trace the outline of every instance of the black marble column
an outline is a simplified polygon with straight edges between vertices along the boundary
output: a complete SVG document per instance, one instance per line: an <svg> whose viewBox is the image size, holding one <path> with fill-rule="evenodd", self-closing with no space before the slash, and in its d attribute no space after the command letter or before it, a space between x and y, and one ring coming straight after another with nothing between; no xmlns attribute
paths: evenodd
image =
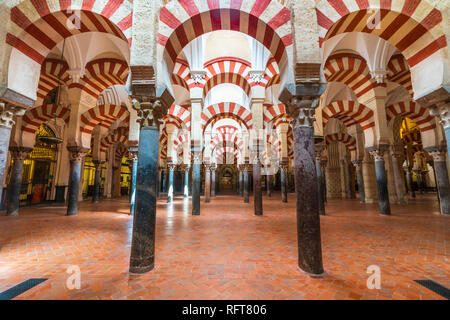
<svg viewBox="0 0 450 320"><path fill-rule="evenodd" d="M373 157L375 161L376 178L377 182L378 193L380 212L383 215L390 215L390 210L389 195L387 183L387 178L385 166L384 154L387 149L388 151L388 146L380 146L376 148L368 148L369 152Z"/></svg>
<svg viewBox="0 0 450 320"><path fill-rule="evenodd" d="M318 195L318 179L316 171L315 158L314 130L313 123L315 114L313 105L315 106L318 101L316 102L306 98L302 100L292 104L297 107L298 113L294 123L293 136L294 134L294 152L296 195L297 227L298 243L298 265L304 271L312 275L321 275L323 272L320 225L319 204Z"/></svg>
<svg viewBox="0 0 450 320"><path fill-rule="evenodd" d="M450 191L448 175L448 170L446 164L446 154L443 148L430 151L429 150L429 154L433 157L435 174L439 201L440 201L440 210L442 215L450 215L450 197L449 193Z"/></svg>
<svg viewBox="0 0 450 320"><path fill-rule="evenodd" d="M17 147L11 147L10 150L13 161L13 165L10 180L8 186L7 213L8 216L15 216L19 215L20 194L22 182L23 164L28 155L32 150L31 148Z"/></svg>
<svg viewBox="0 0 450 320"><path fill-rule="evenodd" d="M254 160L253 169L253 185L254 207L254 214L257 215L263 215L262 193L261 180L261 164L259 158L258 158Z"/></svg>
<svg viewBox="0 0 450 320"><path fill-rule="evenodd" d="M211 175L210 166L209 164L205 164L205 202L208 203L210 202L211 190Z"/></svg>
<svg viewBox="0 0 450 320"><path fill-rule="evenodd" d="M419 194L423 194L424 193L423 191L422 174L421 170L417 169L412 171L416 174L416 176L418 191Z"/></svg>
<svg viewBox="0 0 450 320"><path fill-rule="evenodd" d="M185 165L184 170L184 186L183 190L184 198L188 198L189 196L189 173L190 167L187 165Z"/></svg>
<svg viewBox="0 0 450 320"><path fill-rule="evenodd" d="M0 197L3 191L3 182L7 164L6 165L7 160L9 145L10 140L11 128L14 123L11 119L10 121L0 121ZM0 116L1 114L1 110L0 110Z"/></svg>
<svg viewBox="0 0 450 320"><path fill-rule="evenodd" d="M268 173L266 176L266 187L267 197L271 197L271 190L272 176Z"/></svg>
<svg viewBox="0 0 450 320"><path fill-rule="evenodd" d="M322 175L323 197L325 203L327 203L327 196L326 179L326 175L325 177L326 171L327 159L323 158L322 160L321 158L321 171Z"/></svg>
<svg viewBox="0 0 450 320"><path fill-rule="evenodd" d="M194 162L193 165L192 173L193 177L192 186L192 215L200 215L200 204L201 182L201 163L199 162Z"/></svg>
<svg viewBox="0 0 450 320"><path fill-rule="evenodd" d="M341 163L344 170L345 183L346 191L346 197L347 199L351 199L352 198L352 194L351 179L350 172L347 160L345 159L341 159Z"/></svg>
<svg viewBox="0 0 450 320"><path fill-rule="evenodd" d="M248 164L246 164L244 165L243 174L243 191L244 203L249 203L249 188L248 169Z"/></svg>
<svg viewBox="0 0 450 320"><path fill-rule="evenodd" d="M414 198L416 197L415 192L413 186L412 174L410 169L408 166L404 166L403 168L406 174L406 178L407 186L409 193L412 198Z"/></svg>
<svg viewBox="0 0 450 320"><path fill-rule="evenodd" d="M352 162L356 169L357 180L359 197L360 203L365 203L365 192L364 179L362 169L362 160L354 160Z"/></svg>
<svg viewBox="0 0 450 320"><path fill-rule="evenodd" d="M244 170L242 165L240 165L239 172L239 194L242 198L244 195L244 181L243 170Z"/></svg>
<svg viewBox="0 0 450 320"><path fill-rule="evenodd" d="M97 160L93 160L94 165L95 167L95 171L94 182L93 191L92 202L95 203L99 202L100 192L100 185L102 166L102 162Z"/></svg>
<svg viewBox="0 0 450 320"><path fill-rule="evenodd" d="M322 172L321 162L321 158L322 152L324 148L320 145L316 145L315 148L315 164L317 175L318 197L318 206L319 214L321 215L325 215L325 208L323 179Z"/></svg>
<svg viewBox="0 0 450 320"><path fill-rule="evenodd" d="M210 170L211 172L211 197L216 197L216 186L217 188L216 181L216 168L215 166L211 166Z"/></svg>
<svg viewBox="0 0 450 320"><path fill-rule="evenodd" d="M144 273L154 269L155 247L156 206L156 195L158 164L159 142L159 129L155 126L145 126L140 130L136 187L135 211L134 215L130 262L130 272L135 273Z"/></svg>
<svg viewBox="0 0 450 320"><path fill-rule="evenodd" d="M286 173L288 169L287 166L287 164L280 164L280 177L282 202L288 202L287 198Z"/></svg>
<svg viewBox="0 0 450 320"><path fill-rule="evenodd" d="M67 149L69 150L70 160L69 187L68 185L68 202L67 211L66 215L71 216L77 214L79 193L81 174L82 161L88 150L84 148L75 146L68 146Z"/></svg>
<svg viewBox="0 0 450 320"><path fill-rule="evenodd" d="M174 194L174 176L175 164L168 164L168 170L169 174L168 183L168 197L167 201L168 203L172 202Z"/></svg>
<svg viewBox="0 0 450 320"><path fill-rule="evenodd" d="M136 195L136 191L137 171L138 151L136 150L137 151L132 150L134 151L130 151L130 158L132 162L132 167L131 171L132 177L131 181L130 198L130 215L134 215L135 209ZM157 190L156 196L158 197L158 192ZM157 185L158 188L158 181L156 181Z"/></svg>

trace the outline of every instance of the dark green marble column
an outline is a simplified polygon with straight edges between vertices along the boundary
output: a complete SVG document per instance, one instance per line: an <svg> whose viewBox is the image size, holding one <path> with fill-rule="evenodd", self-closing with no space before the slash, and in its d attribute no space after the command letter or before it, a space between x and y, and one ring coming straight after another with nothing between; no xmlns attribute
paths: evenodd
<svg viewBox="0 0 450 320"><path fill-rule="evenodd" d="M387 183L387 178L385 166L384 153L388 150L388 146L381 145L377 147L368 148L369 153L371 154L375 161L376 178L377 182L378 193L380 212L383 215L390 215L391 211L390 210L389 195Z"/></svg>
<svg viewBox="0 0 450 320"><path fill-rule="evenodd" d="M16 147L10 147L11 157L13 160L13 165L10 180L8 186L7 216L15 216L19 215L20 192L21 190L22 181L23 165L24 161L32 150L32 148Z"/></svg>

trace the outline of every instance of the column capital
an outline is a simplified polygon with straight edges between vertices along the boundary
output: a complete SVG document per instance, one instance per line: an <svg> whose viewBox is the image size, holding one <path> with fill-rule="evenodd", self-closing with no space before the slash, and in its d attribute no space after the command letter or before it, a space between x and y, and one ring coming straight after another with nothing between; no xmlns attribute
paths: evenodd
<svg viewBox="0 0 450 320"><path fill-rule="evenodd" d="M378 145L366 148L369 153L374 159L376 161L384 161L384 153L388 151L389 149L389 145L385 145L382 144Z"/></svg>
<svg viewBox="0 0 450 320"><path fill-rule="evenodd" d="M86 155L88 153L89 149L77 146L68 146L67 148L69 152L69 157L71 162L81 162Z"/></svg>
<svg viewBox="0 0 450 320"><path fill-rule="evenodd" d="M167 167L170 171L174 171L177 165L176 163L169 163L168 162Z"/></svg>
<svg viewBox="0 0 450 320"><path fill-rule="evenodd" d="M211 166L212 165L208 163L204 163L205 170L210 170Z"/></svg>
<svg viewBox="0 0 450 320"><path fill-rule="evenodd" d="M440 124L445 128L450 126L450 103L445 103L447 104L442 104L438 106L435 106L430 108L430 114L437 117L438 119Z"/></svg>
<svg viewBox="0 0 450 320"><path fill-rule="evenodd" d="M358 169L361 168L363 161L361 160L352 160L351 162L354 166L354 167Z"/></svg>
<svg viewBox="0 0 450 320"><path fill-rule="evenodd" d="M182 167L185 172L189 172L190 168L190 165L188 164L183 164Z"/></svg>
<svg viewBox="0 0 450 320"><path fill-rule="evenodd" d="M138 159L138 149L136 148L130 148L128 151L128 155L129 159L133 161L137 161Z"/></svg>
<svg viewBox="0 0 450 320"><path fill-rule="evenodd" d="M321 143L317 144L315 144L315 150L314 148L315 154L316 161L321 161L323 151L325 150L325 145Z"/></svg>
<svg viewBox="0 0 450 320"><path fill-rule="evenodd" d="M16 161L16 160L21 161L25 160L28 156L31 151L32 153L33 148L17 146L13 146L9 148L9 150L11 154L11 158Z"/></svg>
<svg viewBox="0 0 450 320"><path fill-rule="evenodd" d="M18 107L13 106L13 105L2 102L0 102L0 125L8 128L12 128L15 123L14 118L14 116L21 116L25 114L26 110L26 109Z"/></svg>
<svg viewBox="0 0 450 320"><path fill-rule="evenodd" d="M140 124L141 128L146 127L155 127L159 128L160 123L160 119L165 115L166 111L162 104L159 100L149 101L143 101L141 102L134 98L133 105L133 109L137 110L137 119L136 121Z"/></svg>
<svg viewBox="0 0 450 320"><path fill-rule="evenodd" d="M433 149L432 149L429 151L427 150L429 154L433 159L434 162L445 162L446 160L446 153L443 149L437 148Z"/></svg>

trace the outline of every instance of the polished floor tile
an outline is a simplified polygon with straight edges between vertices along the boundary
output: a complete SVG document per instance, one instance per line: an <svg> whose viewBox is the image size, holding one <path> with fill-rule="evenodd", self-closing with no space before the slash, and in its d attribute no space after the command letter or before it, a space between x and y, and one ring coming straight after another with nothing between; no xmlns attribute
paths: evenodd
<svg viewBox="0 0 450 320"><path fill-rule="evenodd" d="M104 200L94 206L88 201L80 203L78 216L64 216L65 209L62 205L22 208L19 217L0 216L0 292L31 278L48 278L48 280L20 295L15 299L357 299L443 299L438 295L413 281L431 279L448 288L450 284L449 244L450 238L450 218L439 215L435 194L420 195L406 206L392 205L392 216L379 216L377 204L361 204L356 200L329 200L326 206L327 215L321 218L322 245L325 274L322 278L311 278L297 268L297 244L294 194L289 194L289 203L282 203L279 193L270 198L264 197L264 216L254 216L252 200L246 205L240 197L219 195L206 205L202 197L201 216L191 216L191 202L178 197L171 205L164 199L158 200L155 270L143 275L130 275L128 271L132 226L132 217L128 216L129 206L126 199ZM379 266L381 275L381 289L368 289L366 284L369 276L366 269L371 265ZM71 266L80 267L81 289L67 289L71 279L67 269Z"/></svg>

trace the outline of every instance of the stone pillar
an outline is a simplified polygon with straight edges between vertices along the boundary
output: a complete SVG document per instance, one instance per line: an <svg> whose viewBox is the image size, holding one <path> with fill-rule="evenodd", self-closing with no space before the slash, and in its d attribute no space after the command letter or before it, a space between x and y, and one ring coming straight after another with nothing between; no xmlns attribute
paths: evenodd
<svg viewBox="0 0 450 320"><path fill-rule="evenodd" d="M417 182L418 192L419 194L423 194L424 193L422 187L422 171L419 169L411 170L416 174L416 178Z"/></svg>
<svg viewBox="0 0 450 320"><path fill-rule="evenodd" d="M20 193L21 189L22 181L23 165L24 161L32 150L32 148L18 147L10 147L11 157L13 160L13 165L10 180L8 186L8 190L7 197L8 195L7 206L7 216L18 216L19 214Z"/></svg>
<svg viewBox="0 0 450 320"><path fill-rule="evenodd" d="M295 90L297 91L304 92L304 94L293 96L285 89L280 98L287 106L290 114L293 116L294 156L296 201L297 225L298 251L298 266L304 271L312 275L319 275L324 272L322 258L319 206L318 193L318 180L315 163L315 152L314 129L313 125L315 113L315 109L319 103L319 97L325 88L324 86L317 84L313 85L311 84L307 85L297 84ZM290 99L285 96L290 96Z"/></svg>
<svg viewBox="0 0 450 320"><path fill-rule="evenodd" d="M351 189L352 191L351 182L351 178L348 164L346 159L341 159L341 163L343 170L344 174L345 188L345 195L347 199L351 199L352 198L352 194Z"/></svg>
<svg viewBox="0 0 450 320"><path fill-rule="evenodd" d="M385 165L384 154L387 150L387 145L379 145L381 146L373 147L368 149L370 153L374 159L375 163L376 177L377 183L378 195L380 210L381 215L390 215L390 210L389 195L387 183L387 179Z"/></svg>
<svg viewBox="0 0 450 320"><path fill-rule="evenodd" d="M136 184L137 174L138 154L138 150L133 149L129 151L129 157L132 161L132 165L131 172L132 175L130 193L130 215L134 215L135 210L136 194ZM157 180L157 188L159 184ZM158 196L158 191L157 194Z"/></svg>
<svg viewBox="0 0 450 320"><path fill-rule="evenodd" d="M351 163L355 166L357 178L358 190L360 203L365 203L365 192L364 179L362 169L362 160L355 160Z"/></svg>
<svg viewBox="0 0 450 320"><path fill-rule="evenodd" d="M259 155L256 155L254 160L253 167L253 186L254 208L254 214L260 216L258 215L263 215L262 195L261 178L261 163L259 157Z"/></svg>
<svg viewBox="0 0 450 320"><path fill-rule="evenodd" d="M93 161L95 168L95 174L94 181L93 194L92 201L93 203L97 203L99 202L100 192L100 183L101 177L102 165L103 161L95 160L93 160Z"/></svg>
<svg viewBox="0 0 450 320"><path fill-rule="evenodd" d="M272 176L269 174L267 174L266 177L266 187L267 197L271 197L271 190Z"/></svg>
<svg viewBox="0 0 450 320"><path fill-rule="evenodd" d="M120 167L114 166L112 168L112 177L111 184L112 182L111 191L112 197L116 197L117 195L117 189L120 188L120 184L118 187L117 175Z"/></svg>
<svg viewBox="0 0 450 320"><path fill-rule="evenodd" d="M280 178L281 190L282 202L288 202L287 195L286 177L288 168L288 165L285 163L280 164Z"/></svg>
<svg viewBox="0 0 450 320"><path fill-rule="evenodd" d="M192 215L200 215L200 203L201 183L201 170L200 166L201 166L200 154L198 152L194 152L194 159L192 173L193 177L192 178Z"/></svg>
<svg viewBox="0 0 450 320"><path fill-rule="evenodd" d="M211 197L216 197L216 171L217 167L215 166L211 166L210 170L211 172Z"/></svg>
<svg viewBox="0 0 450 320"><path fill-rule="evenodd" d="M404 177L402 171L401 173L400 164L400 160L402 156L402 155L399 151L392 150L391 152L392 166L394 176L395 188L397 196L397 203L400 204L405 204L407 203L406 199L406 195L404 192Z"/></svg>
<svg viewBox="0 0 450 320"><path fill-rule="evenodd" d="M324 197L325 193L323 189L324 189L324 184L323 173L321 165L321 161L322 151L324 150L324 146L322 145L316 145L315 148L315 163L317 175L318 197L318 206L319 214L321 215L325 215L325 202Z"/></svg>
<svg viewBox="0 0 450 320"><path fill-rule="evenodd" d="M143 102L134 101L133 108L137 111L138 121L141 127L139 139L136 187L135 209L133 223L131 250L129 271L132 273L144 273L154 269L155 243L156 211L156 205L157 199L156 195L158 166L159 146L159 120L161 116L167 113L167 105L172 103L161 98L164 102L165 106L158 100L150 102L148 97L141 97ZM137 88L133 87L133 92L139 92L144 89L138 86ZM163 92L164 97L167 91Z"/></svg>
<svg viewBox="0 0 450 320"><path fill-rule="evenodd" d="M3 191L3 184L5 172L7 165L7 161L10 138L11 134L11 130L15 123L13 119L15 115L17 116L21 116L25 113L25 109L18 108L8 104L0 102L0 197Z"/></svg>
<svg viewBox="0 0 450 320"><path fill-rule="evenodd" d="M415 192L413 187L413 183L411 169L407 164L404 164L403 169L406 175L407 188L409 192L410 196L410 197L414 198L416 197Z"/></svg>
<svg viewBox="0 0 450 320"><path fill-rule="evenodd" d="M205 203L209 203L210 202L211 192L211 173L210 168L211 168L210 164L206 164L204 165L205 169Z"/></svg>
<svg viewBox="0 0 450 320"><path fill-rule="evenodd" d="M67 148L69 152L70 158L70 169L69 178L68 195L67 193L68 200L67 215L69 216L77 214L78 204L78 197L80 185L81 171L81 165L84 158L88 151L88 149L76 146L68 146Z"/></svg>
<svg viewBox="0 0 450 320"><path fill-rule="evenodd" d="M239 165L239 194L242 198L244 195L244 182L243 169L244 171L243 165Z"/></svg>
<svg viewBox="0 0 450 320"><path fill-rule="evenodd" d="M446 156L445 152L442 147L438 148L434 148L429 151L427 150L429 154L433 157L436 180L438 195L440 203L440 210L442 215L450 215L450 198L449 194L450 190L449 185L448 170L446 164Z"/></svg>
<svg viewBox="0 0 450 320"><path fill-rule="evenodd" d="M327 158L322 158L320 162L321 166L322 177L323 195L324 202L327 203L327 193L326 176Z"/></svg>
<svg viewBox="0 0 450 320"><path fill-rule="evenodd" d="M169 174L168 191L168 197L167 202L170 203L173 201L174 191L174 171L176 166L177 165L173 163L169 163L167 166Z"/></svg>
<svg viewBox="0 0 450 320"><path fill-rule="evenodd" d="M243 191L244 203L249 203L249 187L248 172L249 166L248 164L244 164L243 169Z"/></svg>
<svg viewBox="0 0 450 320"><path fill-rule="evenodd" d="M190 168L189 165L185 165L184 168L184 189L183 187L184 198L188 198L189 196L189 172Z"/></svg>

